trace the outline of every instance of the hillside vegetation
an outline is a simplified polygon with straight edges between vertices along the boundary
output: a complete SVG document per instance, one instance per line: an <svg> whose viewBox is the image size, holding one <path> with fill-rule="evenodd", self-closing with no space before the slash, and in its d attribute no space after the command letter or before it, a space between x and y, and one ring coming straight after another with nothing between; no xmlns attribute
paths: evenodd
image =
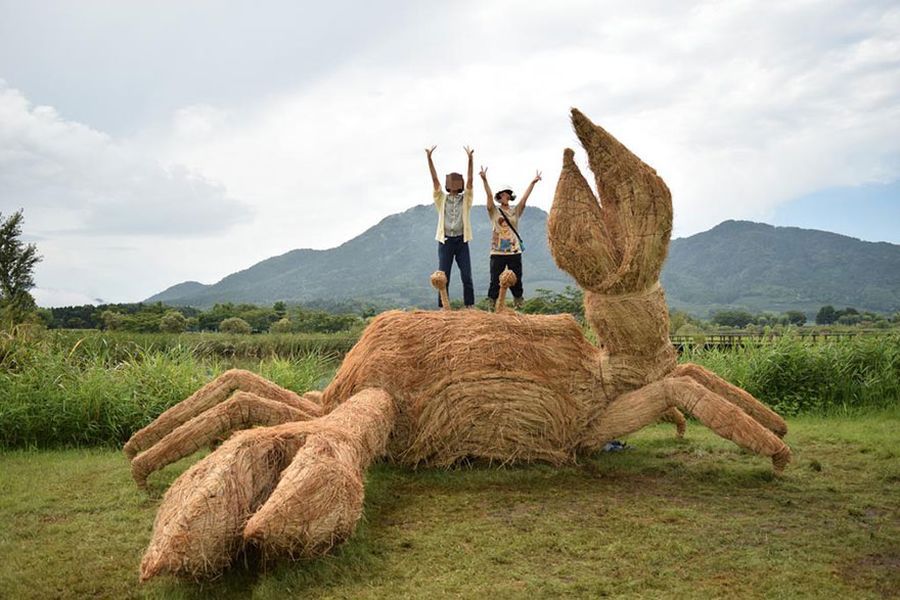
<svg viewBox="0 0 900 600"><path fill-rule="evenodd" d="M741 221L727 221L708 231L673 241L661 278L671 307L705 317L713 310L736 307L756 312L798 310L812 316L821 305L848 306L884 313L900 311L900 245L866 242L833 233ZM226 302L270 305L277 301L309 305L357 300L383 307L432 306L436 299L427 277L437 266L434 208L422 205L388 217L354 239L330 250L293 250L234 273L212 286L186 281L151 297L146 302L203 307ZM538 288L560 291L574 282L555 266L546 243L546 212L536 207L528 207L519 229L525 241L524 266L526 296L534 296ZM489 224L480 205L473 209L474 238L471 247L476 296L485 297L489 280L488 267ZM451 280L451 297L460 296L461 288L455 267Z"/></svg>

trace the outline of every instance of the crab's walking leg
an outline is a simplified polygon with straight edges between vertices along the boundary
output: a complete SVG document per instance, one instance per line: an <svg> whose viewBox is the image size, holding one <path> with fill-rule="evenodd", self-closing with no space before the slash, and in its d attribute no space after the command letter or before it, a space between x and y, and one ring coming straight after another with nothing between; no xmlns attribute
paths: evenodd
<svg viewBox="0 0 900 600"><path fill-rule="evenodd" d="M676 407L670 407L662 416L660 420L666 422L674 424L676 427L676 434L678 438L683 438L686 428L686 421L682 413Z"/></svg>
<svg viewBox="0 0 900 600"><path fill-rule="evenodd" d="M288 422L308 420L307 413L288 404L267 399L248 392L236 392L227 400L209 409L173 430L150 448L137 455L131 462L132 476L139 487L145 488L147 477L152 473L180 459L190 455L214 441L225 437L232 432L258 425L271 426Z"/></svg>
<svg viewBox="0 0 900 600"><path fill-rule="evenodd" d="M689 377L671 377L653 383L615 399L602 416L598 428L590 434L592 439L602 442L633 432L656 421L673 406L690 413L719 435L752 452L771 457L775 472L781 472L790 460L790 449L781 439L764 427L738 407Z"/></svg>
<svg viewBox="0 0 900 600"><path fill-rule="evenodd" d="M237 390L249 392L265 398L287 404L305 413L308 418L320 416L322 411L313 394L300 395L279 386L254 373L238 369L231 369L205 385L185 400L169 408L147 426L133 434L123 449L129 460L149 448L179 426L212 407L226 400Z"/></svg>
<svg viewBox="0 0 900 600"><path fill-rule="evenodd" d="M284 471L278 485L268 500L249 520L244 530L244 539L258 545L269 555L285 555L295 557L307 557L321 554L351 536L362 513L363 503L363 473L374 458L383 454L395 421L395 406L391 397L381 389L368 389L354 395L322 420L328 424L309 434L304 445Z"/></svg>
<svg viewBox="0 0 900 600"><path fill-rule="evenodd" d="M151 541L140 566L142 581L161 573L197 577L214 575L229 565L247 538L262 545L264 550L299 555L322 551L351 534L362 511L362 472L371 460L384 452L396 416L393 400L382 390L370 389L357 393L327 415L316 419L239 432L179 477L166 493L158 512ZM260 513L247 523L258 509Z"/></svg>
<svg viewBox="0 0 900 600"><path fill-rule="evenodd" d="M787 425L783 418L770 409L746 391L728 382L712 372L697 364L687 363L678 366L673 372L673 376L686 376L693 379L711 391L723 397L740 408L758 422L780 437L784 437L787 432Z"/></svg>

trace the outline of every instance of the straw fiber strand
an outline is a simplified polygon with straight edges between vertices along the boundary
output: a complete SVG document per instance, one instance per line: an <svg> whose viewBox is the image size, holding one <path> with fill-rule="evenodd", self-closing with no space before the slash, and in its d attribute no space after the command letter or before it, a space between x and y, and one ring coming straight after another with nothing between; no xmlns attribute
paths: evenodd
<svg viewBox="0 0 900 600"><path fill-rule="evenodd" d="M262 547L266 555L304 557L321 554L351 535L362 513L363 501L363 473L374 458L383 454L394 423L396 413L393 401L383 390L367 389L355 395L317 423L317 428L308 434L305 444L282 474L280 482L268 500L251 518L244 529L244 538Z"/></svg>
<svg viewBox="0 0 900 600"><path fill-rule="evenodd" d="M698 383L690 377L669 377L619 397L610 405L595 429L589 432L589 445L601 443L633 432L656 421L673 406L692 415L719 435L752 452L772 458L774 469L779 473L790 459L790 451L782 440L736 406Z"/></svg>
<svg viewBox="0 0 900 600"><path fill-rule="evenodd" d="M165 573L194 578L210 577L220 572L230 564L242 546L242 532L246 521L269 495L276 485L279 474L296 453L304 438L302 430L289 435L272 435L271 429L253 429L235 435L211 454L193 466L175 481L165 495L158 511L150 544L141 563L141 580ZM288 426L304 425L292 423Z"/></svg>

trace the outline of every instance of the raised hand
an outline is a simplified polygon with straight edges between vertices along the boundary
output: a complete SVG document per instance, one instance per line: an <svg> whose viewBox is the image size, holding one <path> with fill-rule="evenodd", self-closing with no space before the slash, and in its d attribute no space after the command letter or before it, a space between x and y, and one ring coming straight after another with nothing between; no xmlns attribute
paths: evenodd
<svg viewBox="0 0 900 600"><path fill-rule="evenodd" d="M431 158L433 152L436 148L438 146L434 145L433 146L429 148L425 148L425 151L428 158Z"/></svg>
<svg viewBox="0 0 900 600"><path fill-rule="evenodd" d="M532 182L532 185L542 180L541 171L536 171L536 174Z"/></svg>
<svg viewBox="0 0 900 600"><path fill-rule="evenodd" d="M464 149L470 159L473 157L474 149L467 146L465 146Z"/></svg>
<svg viewBox="0 0 900 600"><path fill-rule="evenodd" d="M479 172L480 177L481 175L482 180L486 181L487 179L487 167L482 166Z"/></svg>

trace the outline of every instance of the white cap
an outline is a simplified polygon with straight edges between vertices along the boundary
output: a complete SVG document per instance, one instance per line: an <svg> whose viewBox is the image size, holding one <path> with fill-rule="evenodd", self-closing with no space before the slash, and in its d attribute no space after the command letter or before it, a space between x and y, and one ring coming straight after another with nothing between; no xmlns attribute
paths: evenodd
<svg viewBox="0 0 900 600"><path fill-rule="evenodd" d="M498 190L494 195L495 200L499 200L499 197L502 192L505 191L509 192L512 201L516 199L516 195L513 190L512 186L500 186Z"/></svg>

